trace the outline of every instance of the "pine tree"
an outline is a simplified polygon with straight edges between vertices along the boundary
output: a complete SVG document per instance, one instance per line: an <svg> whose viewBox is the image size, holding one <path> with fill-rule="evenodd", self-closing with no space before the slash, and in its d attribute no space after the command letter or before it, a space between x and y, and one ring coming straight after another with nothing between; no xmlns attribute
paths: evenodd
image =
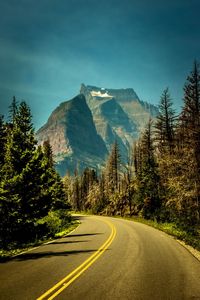
<svg viewBox="0 0 200 300"><path fill-rule="evenodd" d="M30 183L34 177L33 170L29 167L34 154L36 143L34 136L34 131L32 127L30 109L24 101L18 107L14 97L10 109L10 122L7 126L7 137L5 147L4 163L2 169L1 196L1 211L3 215L4 233L7 232L8 238L13 239L13 238L17 239L24 234L20 234L21 230L28 228L28 223L33 222L32 213L34 209L31 201L32 198L28 197L29 194L35 195L37 199L37 195L34 194L34 191L30 189ZM34 189L37 182L33 182Z"/></svg>
<svg viewBox="0 0 200 300"><path fill-rule="evenodd" d="M72 208L78 211L82 210L81 209L81 204L80 189L80 184L78 176L75 176L73 186L73 193Z"/></svg>
<svg viewBox="0 0 200 300"><path fill-rule="evenodd" d="M43 174L46 174L46 183L48 187L49 197L50 200L51 198L51 209L56 210L63 209L67 209L69 208L69 204L65 195L64 189L64 185L61 178L57 172L55 170L54 165L53 152L49 140L48 140L44 142L43 147L43 162L42 164L45 169Z"/></svg>
<svg viewBox="0 0 200 300"><path fill-rule="evenodd" d="M4 119L2 115L0 115L0 174L4 163L5 152L6 136L6 126L4 122Z"/></svg>
<svg viewBox="0 0 200 300"><path fill-rule="evenodd" d="M200 150L199 152L200 146L200 74L199 67L196 61L195 60L193 71L192 71L190 76L188 76L186 86L185 84L184 93L185 91L184 100L184 105L182 114L181 118L182 120L182 124L185 128L187 134L185 137L185 141L189 143L188 144L192 143L192 145L194 157L196 161L196 168L197 166L196 172L200 174Z"/></svg>
<svg viewBox="0 0 200 300"><path fill-rule="evenodd" d="M119 183L120 165L120 157L119 148L117 142L115 142L112 147L111 152L109 156L107 161L106 172L106 182L108 194L112 193L119 190Z"/></svg>
<svg viewBox="0 0 200 300"><path fill-rule="evenodd" d="M188 222L190 220L191 224L199 224L200 220L200 149L200 83L200 77L199 66L195 60L193 69L191 73L188 77L184 89L184 106L180 118L178 134L179 140L179 151L183 153L181 168L183 172L185 179L185 183L183 188L184 194L185 204L182 200L182 207L187 208L188 213L186 212Z"/></svg>
<svg viewBox="0 0 200 300"><path fill-rule="evenodd" d="M18 110L18 103L15 96L14 95L10 106L9 107L9 121L11 125L14 125L16 118L16 117Z"/></svg>
<svg viewBox="0 0 200 300"><path fill-rule="evenodd" d="M36 146L36 141L34 135L34 131L31 119L31 114L30 109L26 103L22 101L18 107L14 97L10 110L11 115L10 122L6 127L7 131L5 147L5 152L2 170L2 174L0 184L0 218L1 222L0 239L5 246L12 241L30 240L36 238L37 234L42 234L41 228L44 224L38 222L43 218L50 218L53 222L54 211L58 211L55 216L58 220L60 215L64 221L59 220L59 224L65 224L69 219L66 213L69 207L65 196L63 184L61 179L54 169L53 153L50 145L48 141L44 143L44 147Z"/></svg>
<svg viewBox="0 0 200 300"><path fill-rule="evenodd" d="M129 207L129 212L130 216L132 215L133 199L133 197L135 193L135 185L134 170L134 166L136 166L136 170L138 168L137 159L136 148L136 144L135 142L133 146L130 150L130 152L128 157L127 164L123 167L125 167L125 170L123 174L122 187L122 192L124 200L123 202L126 204L127 203Z"/></svg>
<svg viewBox="0 0 200 300"><path fill-rule="evenodd" d="M47 165L50 168L54 168L54 164L53 153L51 145L49 140L45 140L47 141L44 141L43 146L43 150Z"/></svg>
<svg viewBox="0 0 200 300"><path fill-rule="evenodd" d="M5 164L3 168L3 172L5 173L5 176L13 176L21 173L21 172L31 158L36 146L36 141L34 135L34 131L33 126L31 121L32 119L30 109L24 101L20 103L19 107L15 107L15 100L12 109L13 110L12 117L12 123L9 124L7 130L8 133L7 138L7 142L5 146L6 151L5 156Z"/></svg>
<svg viewBox="0 0 200 300"><path fill-rule="evenodd" d="M159 109L159 114L157 118L157 120L155 124L156 132L156 139L158 143L158 148L161 154L165 154L166 152L171 153L172 153L174 145L174 136L175 122L176 118L174 109L172 108L173 104L169 93L169 89L168 88L164 90L160 100Z"/></svg>
<svg viewBox="0 0 200 300"><path fill-rule="evenodd" d="M64 176L63 181L65 196L68 203L72 204L73 187L73 178L71 177L69 172L66 172L68 173Z"/></svg>
<svg viewBox="0 0 200 300"><path fill-rule="evenodd" d="M141 158L141 170L137 173L138 189L138 194L139 200L142 205L142 213L145 218L155 218L153 217L159 218L160 209L161 205L160 188L160 178L158 170L158 165L155 158L153 140L153 125L151 119L148 123L146 128L141 138L140 150L138 151L142 153Z"/></svg>

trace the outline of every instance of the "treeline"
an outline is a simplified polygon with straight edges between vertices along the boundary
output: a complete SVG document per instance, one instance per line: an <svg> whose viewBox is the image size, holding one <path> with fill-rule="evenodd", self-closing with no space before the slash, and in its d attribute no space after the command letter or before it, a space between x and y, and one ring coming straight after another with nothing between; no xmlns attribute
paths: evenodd
<svg viewBox="0 0 200 300"><path fill-rule="evenodd" d="M148 219L152 219L162 222L173 222L185 229L193 231L199 229L200 221L200 75L197 62L187 79L184 89L183 107L180 114L176 115L170 94L168 89L164 90L160 100L159 109L160 113L155 121L150 120L140 138L133 146L130 151L130 155L125 164L121 162L119 150L117 143L114 144L104 169L101 174L97 174L94 170L86 169L80 177L75 171L74 176L67 175L64 179L64 183L65 189L68 199L74 210L89 210L95 213L114 215L121 214L138 215Z"/></svg>
<svg viewBox="0 0 200 300"><path fill-rule="evenodd" d="M47 140L42 146L37 146L37 142L35 138L30 109L25 102L17 103L14 96L9 112L9 122L5 122L3 116L0 116L0 243L2 247L7 248L14 244L20 244L34 241L41 238L45 235L52 235L70 221L70 217L65 210L69 208L67 203L61 179L54 169L53 157L51 147Z"/></svg>

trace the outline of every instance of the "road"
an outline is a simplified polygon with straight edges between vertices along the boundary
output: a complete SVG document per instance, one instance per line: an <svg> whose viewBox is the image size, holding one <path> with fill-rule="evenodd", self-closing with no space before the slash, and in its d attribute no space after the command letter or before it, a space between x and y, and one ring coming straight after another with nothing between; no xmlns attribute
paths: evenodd
<svg viewBox="0 0 200 300"><path fill-rule="evenodd" d="M57 240L50 244L43 245L22 255L16 257L9 261L0 264L0 300L54 299L85 300L114 300L118 299L123 300L129 299L146 300L165 300L200 299L200 262L173 238L164 233L140 223L119 219L94 216L80 216L81 223L76 230L66 237Z"/></svg>

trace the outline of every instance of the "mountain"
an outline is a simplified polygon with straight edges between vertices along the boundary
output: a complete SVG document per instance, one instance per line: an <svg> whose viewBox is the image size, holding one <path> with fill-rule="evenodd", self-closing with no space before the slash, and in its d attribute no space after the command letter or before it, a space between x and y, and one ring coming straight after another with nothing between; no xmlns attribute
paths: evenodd
<svg viewBox="0 0 200 300"><path fill-rule="evenodd" d="M134 140L138 138L140 133L150 118L155 118L158 113L158 108L155 106L142 101L139 98L132 88L122 89L116 89L102 88L94 86L86 86L82 83L80 93L84 95L88 105L92 113L94 121L97 131L104 141L109 151L114 140L117 140L122 154L122 159L127 159L128 151Z"/></svg>
<svg viewBox="0 0 200 300"><path fill-rule="evenodd" d="M86 167L99 167L103 162L107 154L107 150L104 142L101 137L97 133L93 120L91 112L87 104L84 96L80 94L71 100L61 103L60 106L55 109L44 126L37 131L37 137L39 145L46 140L49 140L56 159L57 169L63 177L69 169L72 173L76 168L83 169Z"/></svg>
<svg viewBox="0 0 200 300"><path fill-rule="evenodd" d="M75 169L82 170L86 167L91 167L99 169L105 162L105 160L114 142L117 141L119 145L122 160L126 160L131 146L134 140L138 138L141 131L150 118L154 118L158 113L157 107L141 101L133 89L116 89L102 88L94 86L86 86L82 84L80 90L80 94L71 100L61 103L52 113L47 122L37 133L37 138L40 145L49 138L55 157L57 169L62 176L68 171L73 172Z"/></svg>

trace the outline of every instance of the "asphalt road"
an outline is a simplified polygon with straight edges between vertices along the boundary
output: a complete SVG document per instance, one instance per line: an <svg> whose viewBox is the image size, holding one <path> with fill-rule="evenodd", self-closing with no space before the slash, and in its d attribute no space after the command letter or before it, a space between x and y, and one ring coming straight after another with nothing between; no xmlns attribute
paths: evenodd
<svg viewBox="0 0 200 300"><path fill-rule="evenodd" d="M81 218L81 225L68 236L47 245L43 245L38 248L16 257L9 261L0 264L0 300L54 299L83 300L115 299L162 300L200 299L200 262L194 257L182 246L171 237L159 231L145 225L125 220L102 217L85 216Z"/></svg>

